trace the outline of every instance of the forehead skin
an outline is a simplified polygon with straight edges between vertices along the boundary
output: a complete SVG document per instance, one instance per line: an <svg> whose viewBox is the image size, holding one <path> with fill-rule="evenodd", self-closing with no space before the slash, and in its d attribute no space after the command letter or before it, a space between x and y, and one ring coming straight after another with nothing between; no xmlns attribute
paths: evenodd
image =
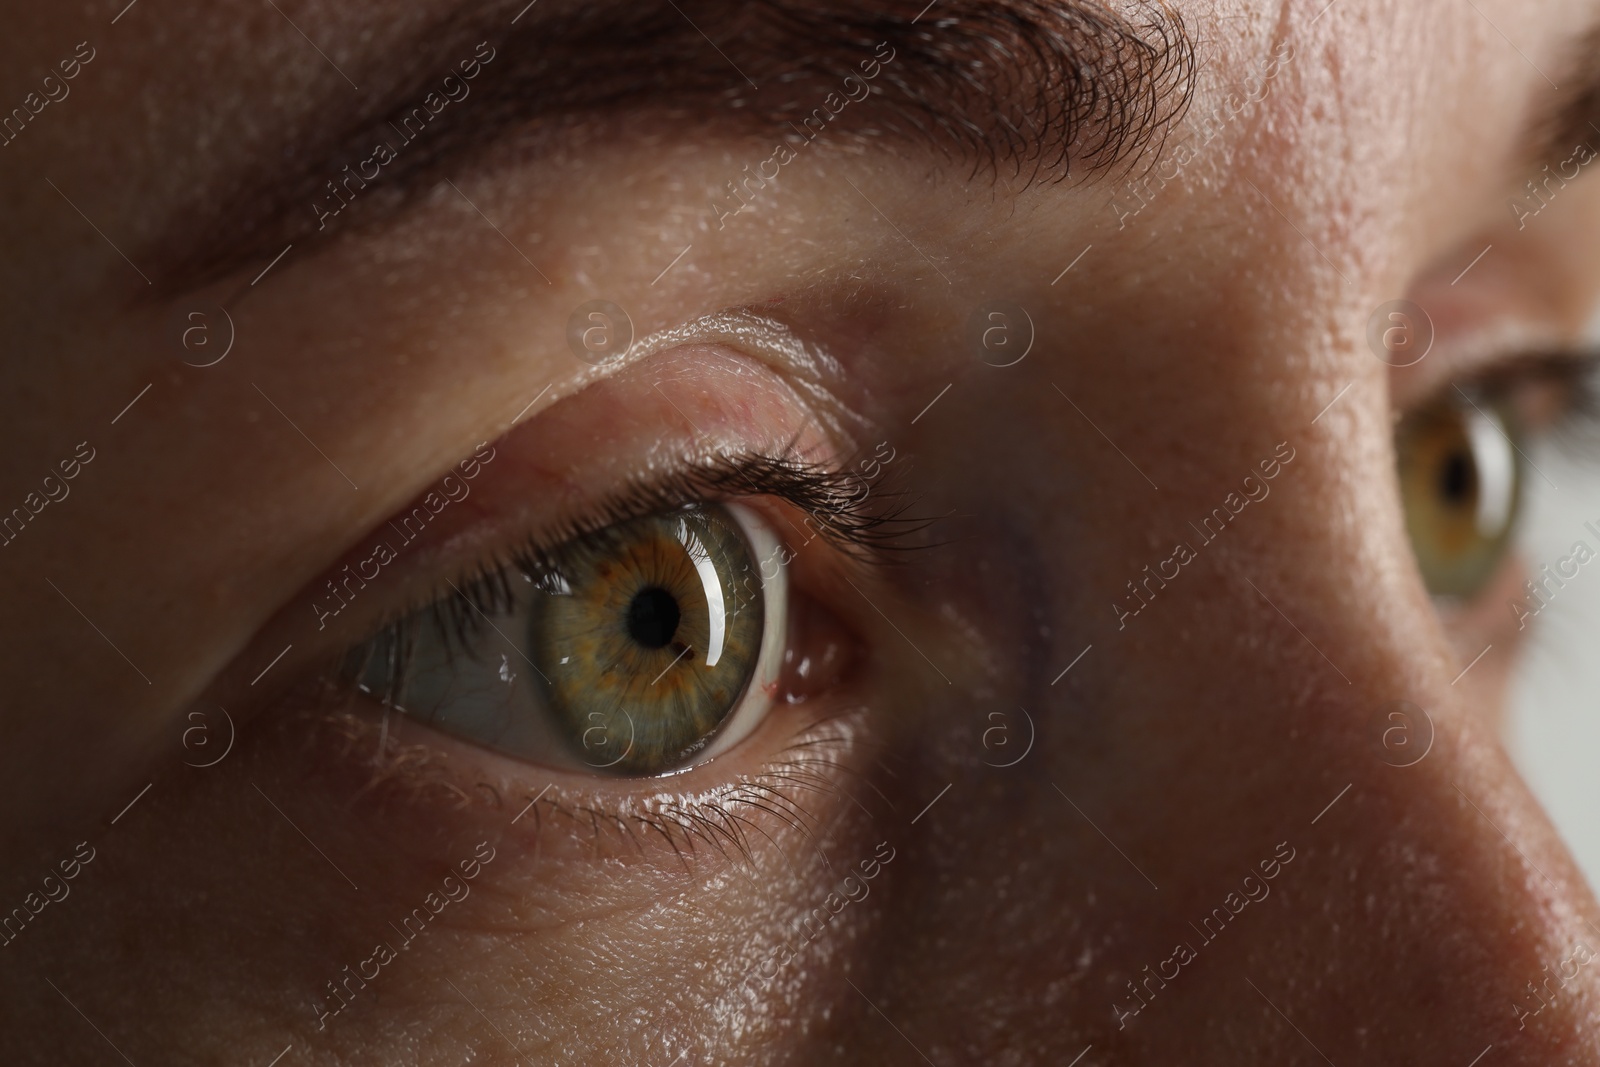
<svg viewBox="0 0 1600 1067"><path fill-rule="evenodd" d="M1451 685L1458 662L1410 562L1393 488L1389 403L1417 387L1371 358L1364 335L1373 307L1452 278L1486 244L1499 249L1440 303L1440 363L1492 336L1575 337L1594 295L1594 197L1578 189L1518 235L1504 198L1539 170L1518 161L1530 114L1594 12L1587 3L1182 4L1203 65L1189 119L1218 107L1286 41L1294 60L1123 228L1126 173L1025 186L910 153L822 152L729 235L705 226L702 197L765 145L614 125L540 160L457 177L395 222L274 267L238 308L238 352L205 375L179 363L165 337L170 301L151 300L135 264L219 173L250 164L281 122L314 108L342 78L272 6L142 2L120 17L102 5L17 11L1 46L4 100L18 99L81 39L98 50L65 99L1 152L0 311L12 349L0 398L0 487L7 507L85 438L98 450L72 492L0 557L0 678L8 695L0 770L8 902L87 836L100 852L69 899L0 958L8 1062L104 1062L106 1039L137 1062L302 1062L473 1062L984 1063L1083 1063L1468 1062L1489 1044L1497 1063L1596 1063L1596 975L1586 970L1525 1030L1507 1006L1594 932L1594 899L1472 709L1495 698L1490 680ZM481 833L475 814L373 802L315 746L330 738L258 727L217 774L186 771L174 758L188 708L204 694L249 707L251 677L285 645L272 620L294 593L550 386L533 419L583 382L561 334L571 307L615 293L644 334L717 309L793 295L797 330L824 339L843 369L831 385L867 440L891 439L957 543L882 590L884 614L850 619L874 649L871 727L856 769L891 809L825 802L816 837L779 831L747 870L732 860L598 862L498 826L494 886L384 981L381 1000L321 1035L304 996L363 953L362 930L408 910ZM1105 605L1282 441L1296 454L1265 506L1205 554L1149 617L1121 631ZM896 849L884 876L782 979L747 998L729 989L838 878L885 839ZM356 82L426 14L414 4L285 7ZM1283 842L1292 855L1273 887L1125 1028L1111 1009ZM1012 376L980 375L957 339L980 300L1010 300L1034 311L1037 348ZM1400 698L1428 707L1439 732L1431 758L1402 772L1372 757L1372 710ZM984 708L1021 706L1039 716L1038 750L1005 775L975 757ZM355 896L259 800L291 796L298 823L354 877ZM656 285L651 280L688 243L697 253ZM595 458L568 442L552 470ZM153 791L113 827L109 819L150 782ZM946 383L938 418L911 422Z"/></svg>

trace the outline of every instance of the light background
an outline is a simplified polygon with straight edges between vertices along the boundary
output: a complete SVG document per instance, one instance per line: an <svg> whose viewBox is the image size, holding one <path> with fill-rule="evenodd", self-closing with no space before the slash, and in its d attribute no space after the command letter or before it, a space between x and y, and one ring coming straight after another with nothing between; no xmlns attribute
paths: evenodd
<svg viewBox="0 0 1600 1067"><path fill-rule="evenodd" d="M1538 615L1526 653L1513 678L1507 743L1514 761L1562 834L1592 886L1600 888L1600 762L1600 558L1596 558L1565 584ZM1529 472L1523 540L1525 557L1532 569L1568 555L1578 539L1600 552L1600 541L1583 526L1586 521L1600 528L1600 434L1595 445L1551 445L1530 451L1531 460L1557 487L1553 490L1537 472Z"/></svg>

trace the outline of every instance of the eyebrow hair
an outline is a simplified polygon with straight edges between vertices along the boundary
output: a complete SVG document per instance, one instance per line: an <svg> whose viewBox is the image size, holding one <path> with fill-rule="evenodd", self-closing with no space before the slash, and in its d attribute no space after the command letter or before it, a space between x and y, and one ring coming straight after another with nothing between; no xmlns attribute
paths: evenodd
<svg viewBox="0 0 1600 1067"><path fill-rule="evenodd" d="M1583 142L1600 151L1600 64L1594 60L1600 53L1600 23L1579 36L1559 74L1560 83L1552 81L1540 70L1541 78L1552 86L1529 128L1520 162L1536 167L1554 162Z"/></svg>
<svg viewBox="0 0 1600 1067"><path fill-rule="evenodd" d="M816 4L784 0L701 0L689 14L676 0L613 0L569 5L510 0L444 16L394 52L406 56L388 79L356 103L339 83L308 129L288 134L282 148L258 147L254 159L282 159L284 169L263 174L258 162L219 180L201 208L184 215L183 233L161 239L148 251L162 295L193 289L264 261L288 243L355 232L391 216L449 175L516 140L571 136L578 123L654 112L678 125L794 142L802 122L885 44L894 52L869 87L870 97L828 137L891 152L915 147L997 178L1005 168L1028 181L1060 180L1136 158L1182 115L1194 86L1195 50L1181 18L1157 0L1146 0L1131 17L1114 13L1092 0L897 0ZM351 217L319 233L313 204L326 199L328 187L394 134L481 40L496 49L460 103L445 107L362 194Z"/></svg>

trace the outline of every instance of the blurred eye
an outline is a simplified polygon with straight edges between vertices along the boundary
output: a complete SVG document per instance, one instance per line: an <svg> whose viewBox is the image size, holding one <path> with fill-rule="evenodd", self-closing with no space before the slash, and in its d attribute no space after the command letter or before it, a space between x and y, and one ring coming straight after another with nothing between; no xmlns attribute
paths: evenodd
<svg viewBox="0 0 1600 1067"><path fill-rule="evenodd" d="M1470 397L1452 389L1449 395L1405 416L1397 429L1396 444L1400 488L1409 537L1428 590L1435 595L1469 597L1481 590L1503 562L1520 507L1524 472L1517 424L1504 405L1485 397Z"/></svg>
<svg viewBox="0 0 1600 1067"><path fill-rule="evenodd" d="M768 709L783 659L787 592L777 536L753 508L736 505L694 505L614 524L459 590L451 627L410 627L381 637L363 652L362 688L384 693L395 710L455 736L530 761L636 775L669 772L730 747L754 728Z"/></svg>

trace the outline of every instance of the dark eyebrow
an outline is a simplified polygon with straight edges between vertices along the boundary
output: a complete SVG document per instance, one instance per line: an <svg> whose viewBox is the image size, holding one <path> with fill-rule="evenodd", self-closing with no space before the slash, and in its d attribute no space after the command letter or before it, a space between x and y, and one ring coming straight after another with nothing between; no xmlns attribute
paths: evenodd
<svg viewBox="0 0 1600 1067"><path fill-rule="evenodd" d="M539 140L570 134L578 123L658 114L662 130L703 128L793 142L814 129L804 125L851 74L861 83L862 64L891 55L868 85L871 96L830 124L825 136L889 151L931 148L948 161L997 175L1006 169L1029 180L1057 180L1136 158L1180 117L1189 99L1196 68L1193 44L1178 14L1152 0L1130 16L1115 14L1094 0L860 0L804 4L788 0L602 0L586 3L510 0L443 17L377 64L397 72L358 98L337 82L324 107L310 109L310 128L288 134L282 148L261 147L254 157L283 161L280 170L255 168L225 178L184 216L183 233L164 238L148 251L164 294L185 291L264 263L290 242L307 246L389 216L445 177L517 138L535 147L517 158L536 160ZM418 109L481 43L495 49L463 99L432 116ZM315 204L336 205L330 182L361 190L353 209L319 231ZM372 182L350 186L348 175L386 141L397 154Z"/></svg>
<svg viewBox="0 0 1600 1067"><path fill-rule="evenodd" d="M1600 63L1595 60L1600 54L1600 24L1579 36L1563 69L1558 71L1559 82L1552 81L1540 70L1540 77L1553 86L1530 128L1521 162L1532 170L1568 157L1580 144L1588 144L1592 150L1600 150ZM1538 174L1528 174L1528 178L1538 181Z"/></svg>

